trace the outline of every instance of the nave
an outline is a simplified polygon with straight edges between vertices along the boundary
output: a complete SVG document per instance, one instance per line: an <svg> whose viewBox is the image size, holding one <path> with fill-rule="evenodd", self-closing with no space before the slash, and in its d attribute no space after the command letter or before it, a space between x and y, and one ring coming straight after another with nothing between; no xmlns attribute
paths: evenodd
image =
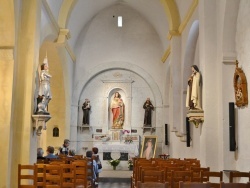
<svg viewBox="0 0 250 188"><path fill-rule="evenodd" d="M132 185L130 185L131 179L132 171L119 170L113 171L115 170L103 170L100 174L98 188L128 188Z"/></svg>

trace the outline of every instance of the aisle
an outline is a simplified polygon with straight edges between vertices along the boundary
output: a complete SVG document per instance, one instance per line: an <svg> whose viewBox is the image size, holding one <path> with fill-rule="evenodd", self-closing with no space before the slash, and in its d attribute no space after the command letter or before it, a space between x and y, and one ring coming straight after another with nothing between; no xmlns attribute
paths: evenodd
<svg viewBox="0 0 250 188"><path fill-rule="evenodd" d="M130 184L132 171L124 170L105 170L100 173L99 182L98 188L130 188Z"/></svg>

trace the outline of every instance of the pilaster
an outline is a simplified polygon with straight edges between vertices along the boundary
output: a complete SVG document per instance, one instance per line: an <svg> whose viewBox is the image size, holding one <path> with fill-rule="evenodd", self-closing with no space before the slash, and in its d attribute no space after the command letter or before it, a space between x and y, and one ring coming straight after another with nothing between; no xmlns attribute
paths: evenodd
<svg viewBox="0 0 250 188"><path fill-rule="evenodd" d="M0 143L0 147L2 151L5 155L1 156L0 164L2 172L8 172L9 167L7 162L9 159L10 140L11 128L11 120L12 106L13 78L14 68L13 49L0 49L0 88L1 86L0 94L1 98L0 109L1 116L0 121L1 139ZM7 178L7 173L2 173L1 172L0 181L0 187L8 187L8 182L6 182Z"/></svg>
<svg viewBox="0 0 250 188"><path fill-rule="evenodd" d="M180 121L181 104L180 102L181 100L181 57L179 53L181 52L181 38L179 37L173 37L171 40L171 47L172 49L170 61L171 61L171 78L170 85L172 92L171 90L170 101L170 112L171 116L170 121L171 131L176 132L177 136L180 130L180 126L181 120Z"/></svg>
<svg viewBox="0 0 250 188"><path fill-rule="evenodd" d="M36 162L37 135L33 135L33 126L32 119L34 100L35 72L37 68L38 63L38 59L40 31L40 10L41 12L40 3L42 1L24 0L19 4L23 7L20 8L20 14L19 16L21 21L17 33L18 38L17 43L16 53L15 68L15 75L13 87L13 112L12 116L13 122L12 121L13 131L11 138L12 147L11 150L11 156L9 156L9 160L11 164L10 176L11 180L17 180L17 169L18 163L25 164L31 164ZM17 181L10 181L10 187L17 187Z"/></svg>

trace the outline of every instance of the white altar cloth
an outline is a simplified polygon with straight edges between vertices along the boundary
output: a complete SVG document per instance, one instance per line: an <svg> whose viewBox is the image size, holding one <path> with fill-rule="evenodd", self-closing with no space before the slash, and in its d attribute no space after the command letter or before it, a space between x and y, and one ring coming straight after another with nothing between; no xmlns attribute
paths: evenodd
<svg viewBox="0 0 250 188"><path fill-rule="evenodd" d="M121 152L125 153L134 154L136 156L138 156L139 153L137 144L95 144L94 147L97 147L99 150L99 152Z"/></svg>

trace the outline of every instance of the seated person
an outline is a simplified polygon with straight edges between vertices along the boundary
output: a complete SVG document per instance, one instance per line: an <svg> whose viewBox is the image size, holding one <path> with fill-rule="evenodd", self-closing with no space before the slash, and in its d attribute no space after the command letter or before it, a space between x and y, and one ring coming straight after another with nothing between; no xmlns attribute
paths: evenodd
<svg viewBox="0 0 250 188"><path fill-rule="evenodd" d="M96 183L96 180L97 176L96 176L98 173L98 167L96 161L93 159L92 158L92 150L91 152L90 150L86 152L86 158L90 159L92 159L93 162L93 177L88 177L89 180L92 180L93 183ZM91 162L88 162L88 165L92 165ZM88 168L88 172L91 172L89 170Z"/></svg>
<svg viewBox="0 0 250 188"><path fill-rule="evenodd" d="M102 164L98 154L98 150L99 151L97 147L93 147L92 150L93 153L92 156L95 157L95 160L97 164L98 169L98 173L96 174L97 178L97 180L96 180L98 183L99 175L99 174L102 170Z"/></svg>
<svg viewBox="0 0 250 188"><path fill-rule="evenodd" d="M44 152L42 148L37 148L37 159L45 159L45 157L43 157Z"/></svg>
<svg viewBox="0 0 250 188"><path fill-rule="evenodd" d="M70 140L68 139L64 139L64 143L59 149L60 155L69 155L69 150Z"/></svg>
<svg viewBox="0 0 250 188"><path fill-rule="evenodd" d="M50 146L48 146L47 149L47 156L44 157L47 159L56 159L59 157L55 155L54 154L54 147Z"/></svg>

